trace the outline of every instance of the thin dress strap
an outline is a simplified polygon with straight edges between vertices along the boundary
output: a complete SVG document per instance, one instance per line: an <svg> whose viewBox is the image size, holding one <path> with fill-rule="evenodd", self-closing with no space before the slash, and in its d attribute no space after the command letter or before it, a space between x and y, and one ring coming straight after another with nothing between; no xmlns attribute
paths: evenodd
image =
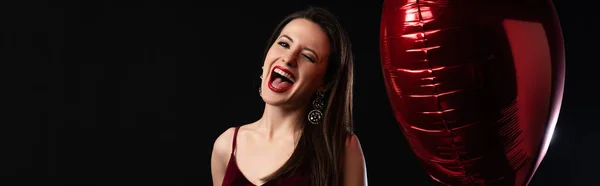
<svg viewBox="0 0 600 186"><path fill-rule="evenodd" d="M237 134L240 127L238 125L235 129L235 133L234 131L232 146L231 157L235 156L234 155L235 150L236 146Z"/></svg>

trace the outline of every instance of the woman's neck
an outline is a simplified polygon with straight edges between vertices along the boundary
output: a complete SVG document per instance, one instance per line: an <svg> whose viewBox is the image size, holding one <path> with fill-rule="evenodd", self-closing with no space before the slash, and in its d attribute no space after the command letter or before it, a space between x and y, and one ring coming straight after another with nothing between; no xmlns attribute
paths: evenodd
<svg viewBox="0 0 600 186"><path fill-rule="evenodd" d="M283 137L292 136L296 136L301 130L302 125L303 117L307 117L305 114L305 109L287 109L280 107L270 105L266 104L264 109L263 116L259 120L257 124L258 128L268 136L265 137L269 140L276 139Z"/></svg>

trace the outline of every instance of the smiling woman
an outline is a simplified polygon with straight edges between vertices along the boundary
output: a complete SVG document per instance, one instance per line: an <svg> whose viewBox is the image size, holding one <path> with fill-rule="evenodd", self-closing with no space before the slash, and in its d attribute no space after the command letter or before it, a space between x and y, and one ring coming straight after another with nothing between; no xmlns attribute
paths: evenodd
<svg viewBox="0 0 600 186"><path fill-rule="evenodd" d="M212 153L211 168L214 185L327 185L336 186L367 185L366 168L364 158L358 137L353 134L352 107L353 75L353 57L348 36L334 15L323 8L309 8L309 9L291 14L278 25L272 36L264 58L262 80L260 92L265 104L265 108L262 117L257 121L228 129L216 139Z"/></svg>

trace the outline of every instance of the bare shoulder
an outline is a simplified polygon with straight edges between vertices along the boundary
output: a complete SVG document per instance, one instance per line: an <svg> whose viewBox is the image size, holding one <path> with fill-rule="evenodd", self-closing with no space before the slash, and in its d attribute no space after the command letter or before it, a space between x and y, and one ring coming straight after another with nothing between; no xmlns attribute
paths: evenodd
<svg viewBox="0 0 600 186"><path fill-rule="evenodd" d="M362 149L358 136L352 133L351 135L350 133L346 139L345 147L346 145L346 152L349 153L358 153L357 155L363 156L362 155Z"/></svg>
<svg viewBox="0 0 600 186"><path fill-rule="evenodd" d="M228 157L232 150L233 136L235 132L235 127L231 127L218 136L214 143L213 148L213 155L216 155L220 157Z"/></svg>
<svg viewBox="0 0 600 186"><path fill-rule="evenodd" d="M367 171L365 159L360 142L357 135L351 134L347 137L345 145L346 147L344 161L344 186L364 186L368 185L367 182L367 175L366 171Z"/></svg>
<svg viewBox="0 0 600 186"><path fill-rule="evenodd" d="M214 143L212 151L211 160L211 170L213 185L222 185L223 180L226 172L226 170L232 149L233 136L235 132L235 128L233 127L228 129L218 136Z"/></svg>

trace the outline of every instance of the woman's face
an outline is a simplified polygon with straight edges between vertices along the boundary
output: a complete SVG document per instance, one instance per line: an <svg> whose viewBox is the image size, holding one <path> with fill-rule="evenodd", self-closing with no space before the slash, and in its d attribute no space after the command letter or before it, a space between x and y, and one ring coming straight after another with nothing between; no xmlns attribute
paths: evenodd
<svg viewBox="0 0 600 186"><path fill-rule="evenodd" d="M321 88L326 70L330 51L329 41L327 35L317 24L305 19L295 19L288 23L282 30L280 34L270 48L265 58L262 77L264 77L261 84L262 99L269 105L294 106L306 105L314 93Z"/></svg>

